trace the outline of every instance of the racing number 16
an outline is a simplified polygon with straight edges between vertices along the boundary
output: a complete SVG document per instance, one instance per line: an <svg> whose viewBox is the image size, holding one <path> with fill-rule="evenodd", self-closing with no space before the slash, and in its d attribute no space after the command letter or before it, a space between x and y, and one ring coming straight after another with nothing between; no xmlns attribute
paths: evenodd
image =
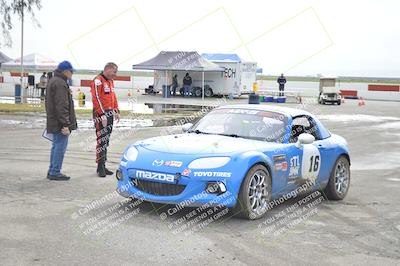
<svg viewBox="0 0 400 266"><path fill-rule="evenodd" d="M317 172L319 167L319 162L320 158L319 155L315 155L317 156L311 156L310 161L310 165L309 172Z"/></svg>

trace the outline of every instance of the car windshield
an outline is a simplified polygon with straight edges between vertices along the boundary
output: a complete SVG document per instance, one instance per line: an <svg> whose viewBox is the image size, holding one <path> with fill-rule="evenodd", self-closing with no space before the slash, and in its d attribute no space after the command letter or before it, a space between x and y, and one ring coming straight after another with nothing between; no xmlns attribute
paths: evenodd
<svg viewBox="0 0 400 266"><path fill-rule="evenodd" d="M282 142L286 131L287 119L285 115L273 112L247 109L229 108L215 109L205 116L190 129L189 133L206 134L215 134L233 137L238 137L250 139L261 140L272 142Z"/></svg>

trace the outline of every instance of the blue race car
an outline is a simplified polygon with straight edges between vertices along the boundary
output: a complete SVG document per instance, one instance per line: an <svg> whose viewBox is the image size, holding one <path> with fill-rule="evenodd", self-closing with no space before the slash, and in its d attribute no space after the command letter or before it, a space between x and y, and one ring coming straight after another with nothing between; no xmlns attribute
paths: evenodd
<svg viewBox="0 0 400 266"><path fill-rule="evenodd" d="M118 182L118 192L125 197L136 197L147 201L185 206L222 205L233 208L235 213L249 219L261 218L271 206L271 202L308 184L312 184L310 189L322 191L328 199L341 200L346 196L350 183L350 160L348 146L343 138L328 131L315 116L304 110L289 108L260 105L230 105L214 109L194 124L185 124L182 128L184 133L151 138L139 141L126 148L116 175Z"/></svg>

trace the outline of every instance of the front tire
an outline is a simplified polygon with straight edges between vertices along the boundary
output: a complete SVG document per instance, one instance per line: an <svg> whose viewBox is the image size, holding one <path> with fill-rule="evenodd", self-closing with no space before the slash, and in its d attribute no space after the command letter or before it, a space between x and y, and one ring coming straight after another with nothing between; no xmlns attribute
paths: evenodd
<svg viewBox="0 0 400 266"><path fill-rule="evenodd" d="M201 97L202 95L202 88L195 88L194 93L195 97Z"/></svg>
<svg viewBox="0 0 400 266"><path fill-rule="evenodd" d="M350 184L350 165L349 161L346 157L342 155L337 160L331 173L329 181L326 188L324 190L326 197L331 200L343 200L347 194Z"/></svg>
<svg viewBox="0 0 400 266"><path fill-rule="evenodd" d="M268 203L272 200L272 185L271 176L269 172L265 166L258 164L250 169L246 175L242 183L241 188L239 192L237 201L236 205L233 210L235 214L242 218L245 218L251 220L259 219L265 215L268 209L267 207Z"/></svg>
<svg viewBox="0 0 400 266"><path fill-rule="evenodd" d="M213 96L213 92L211 88L209 87L205 87L205 97L212 97Z"/></svg>

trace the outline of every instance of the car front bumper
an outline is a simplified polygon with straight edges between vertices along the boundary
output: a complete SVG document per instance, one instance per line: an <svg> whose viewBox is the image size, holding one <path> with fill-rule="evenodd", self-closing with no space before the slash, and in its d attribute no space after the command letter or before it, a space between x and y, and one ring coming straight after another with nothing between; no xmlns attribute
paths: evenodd
<svg viewBox="0 0 400 266"><path fill-rule="evenodd" d="M121 168L118 170L123 174L117 182L117 191L121 196L126 197L139 198L146 201L169 204L176 204L183 205L186 207L194 207L201 206L205 204L212 205L221 205L229 207L234 207L236 203L236 199L240 188L241 180L242 179L230 177L229 179L220 177L191 177L181 176L178 181L174 184L146 180L133 177L127 169ZM208 193L207 188L210 183L219 183L225 188L225 192Z"/></svg>

